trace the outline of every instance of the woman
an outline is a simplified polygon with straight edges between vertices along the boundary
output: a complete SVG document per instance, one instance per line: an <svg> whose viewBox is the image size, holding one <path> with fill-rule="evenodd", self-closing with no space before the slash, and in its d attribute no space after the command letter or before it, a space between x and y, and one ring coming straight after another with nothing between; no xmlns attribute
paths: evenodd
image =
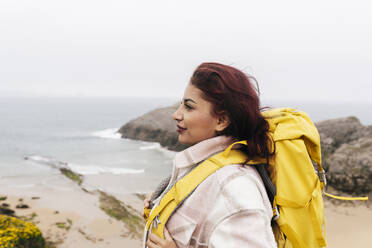
<svg viewBox="0 0 372 248"><path fill-rule="evenodd" d="M204 63L196 68L186 89L180 106L173 115L179 135L178 139L180 143L191 145L189 148L177 154L174 161L173 173L163 193L154 202L156 207L162 197L174 184L207 158L226 149L232 143L239 140L248 140L248 145L241 148L250 159L258 156L268 159L272 154L267 122L261 114L258 95L250 79L244 73L233 67L216 63ZM167 222L164 231L164 239L152 233L148 233L146 244L148 248L217 247L277 247L271 226L272 210L263 182L254 168L245 165L233 164L219 169L202 182L195 190L173 213ZM149 205L149 201L145 200L145 207Z"/></svg>

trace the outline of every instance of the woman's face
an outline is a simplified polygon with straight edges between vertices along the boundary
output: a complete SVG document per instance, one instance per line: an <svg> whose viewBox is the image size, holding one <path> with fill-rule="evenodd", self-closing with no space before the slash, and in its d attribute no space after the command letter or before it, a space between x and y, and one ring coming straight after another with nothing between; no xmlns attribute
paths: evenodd
<svg viewBox="0 0 372 248"><path fill-rule="evenodd" d="M211 103L207 101L202 98L202 91L197 88L189 83L185 90L183 99L180 106L173 115L173 117L177 122L177 130L179 134L178 139L180 143L185 144L192 145L204 140L211 138L216 136L216 131L222 131L226 126L226 117L219 117L212 114L213 107Z"/></svg>

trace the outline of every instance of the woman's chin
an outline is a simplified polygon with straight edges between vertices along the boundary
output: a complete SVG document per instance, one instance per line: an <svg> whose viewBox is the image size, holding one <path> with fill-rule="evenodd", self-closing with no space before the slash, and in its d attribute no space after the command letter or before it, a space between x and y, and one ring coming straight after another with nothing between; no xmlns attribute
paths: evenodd
<svg viewBox="0 0 372 248"><path fill-rule="evenodd" d="M190 143L189 140L185 139L186 138L181 136L183 135L181 133L178 137L178 141L180 144L187 145L192 145L191 141Z"/></svg>
<svg viewBox="0 0 372 248"><path fill-rule="evenodd" d="M178 139L178 142L183 145L189 145L189 144L181 139Z"/></svg>

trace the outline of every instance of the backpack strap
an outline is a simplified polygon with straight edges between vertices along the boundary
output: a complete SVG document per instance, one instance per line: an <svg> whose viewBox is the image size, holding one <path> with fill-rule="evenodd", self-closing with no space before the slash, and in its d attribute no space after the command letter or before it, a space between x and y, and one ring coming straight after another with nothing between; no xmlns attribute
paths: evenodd
<svg viewBox="0 0 372 248"><path fill-rule="evenodd" d="M255 167L261 178L263 182L271 204L273 204L274 199L276 195L276 187L272 182L268 173L265 167L269 166L266 164L254 164L256 165L251 165Z"/></svg>
<svg viewBox="0 0 372 248"><path fill-rule="evenodd" d="M352 197L338 196L330 194L324 191L323 192L324 194L329 197L336 199L343 200L352 201L357 200L362 201L366 201L368 200L368 196L366 197Z"/></svg>
<svg viewBox="0 0 372 248"><path fill-rule="evenodd" d="M167 221L175 210L195 189L202 182L209 176L219 169L227 165L236 164L242 164L248 159L244 152L230 149L229 154L222 152L215 155L206 160L193 169L188 174L178 181L175 184L162 198L159 203L151 212L146 224L146 230L150 231L158 235L159 237L164 238L164 228Z"/></svg>
<svg viewBox="0 0 372 248"><path fill-rule="evenodd" d="M259 164L247 164L252 166L256 169L260 176L262 180L269 199L273 210L273 214L272 221L276 221L279 217L280 216L276 200L276 191L277 193L276 187L273 183L270 177L268 172L265 167L269 166L268 165L263 163Z"/></svg>

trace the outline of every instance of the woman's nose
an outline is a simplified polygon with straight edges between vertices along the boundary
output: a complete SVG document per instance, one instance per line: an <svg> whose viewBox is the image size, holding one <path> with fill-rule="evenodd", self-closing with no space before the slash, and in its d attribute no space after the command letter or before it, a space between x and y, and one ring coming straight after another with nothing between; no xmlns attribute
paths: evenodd
<svg viewBox="0 0 372 248"><path fill-rule="evenodd" d="M174 112L172 116L174 120L179 121L182 119L181 109L182 103L175 112Z"/></svg>

